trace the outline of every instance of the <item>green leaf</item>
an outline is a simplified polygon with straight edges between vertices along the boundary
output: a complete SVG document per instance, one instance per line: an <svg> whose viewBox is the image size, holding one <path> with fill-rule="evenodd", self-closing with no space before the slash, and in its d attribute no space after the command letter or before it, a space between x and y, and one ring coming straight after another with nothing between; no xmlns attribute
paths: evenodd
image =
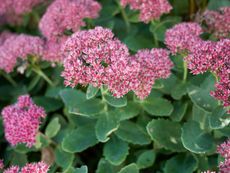
<svg viewBox="0 0 230 173"><path fill-rule="evenodd" d="M217 10L221 7L225 7L230 6L230 1L228 0L217 0L219 1L215 0L210 0L208 4L208 9L213 10Z"/></svg>
<svg viewBox="0 0 230 173"><path fill-rule="evenodd" d="M170 118L174 121L180 122L183 118L186 112L188 105L188 103L184 102L186 103L178 101L173 104L174 108L174 109L171 115L170 114Z"/></svg>
<svg viewBox="0 0 230 173"><path fill-rule="evenodd" d="M109 162L102 158L102 160L101 158L98 164L98 166L96 172L97 173L117 173L117 167L116 167L113 165L109 163Z"/></svg>
<svg viewBox="0 0 230 173"><path fill-rule="evenodd" d="M81 126L74 130L67 136L63 139L62 146L63 150L64 150L67 152L73 153L77 152L81 152L88 148L93 146L98 143L98 141L95 134L95 129L94 124L87 124L89 125Z"/></svg>
<svg viewBox="0 0 230 173"><path fill-rule="evenodd" d="M104 155L106 160L108 160L111 164L116 165L120 165L126 158L129 152L128 153L129 148L128 143L120 139L115 136L113 136L105 145L103 151L103 155Z"/></svg>
<svg viewBox="0 0 230 173"><path fill-rule="evenodd" d="M227 110L225 110L220 106L216 108L209 117L209 124L212 129L221 129L229 125L230 121L230 118L226 111Z"/></svg>
<svg viewBox="0 0 230 173"><path fill-rule="evenodd" d="M74 154L63 151L61 147L57 147L55 150L55 160L56 164L63 168L64 169L68 168L73 162L74 158Z"/></svg>
<svg viewBox="0 0 230 173"><path fill-rule="evenodd" d="M102 103L102 101L98 99L92 99L88 100L86 99L86 95L82 92L78 90L69 89L65 89L60 91L60 95L62 99L67 107L70 113L78 115L87 116L92 117L99 114L104 111L104 103Z"/></svg>
<svg viewBox="0 0 230 173"><path fill-rule="evenodd" d="M137 116L138 115L140 111L140 107L139 104L131 101L129 101L126 106L121 108L115 108L117 109L113 110L114 114L118 117L120 121L127 120Z"/></svg>
<svg viewBox="0 0 230 173"><path fill-rule="evenodd" d="M213 89L214 91L214 85L215 81L214 77L210 75L205 80L200 86L190 85L188 88L188 92L190 99L191 97L192 102L205 111L210 112L217 107L218 103L211 95L210 97L210 93Z"/></svg>
<svg viewBox="0 0 230 173"><path fill-rule="evenodd" d="M150 143L151 141L146 131L140 126L139 125L134 123L130 121L122 121L119 128L115 133L116 135L123 140L129 142L133 144L145 145Z"/></svg>
<svg viewBox="0 0 230 173"><path fill-rule="evenodd" d="M130 164L122 168L118 173L139 173L139 170L136 164L132 163L133 164Z"/></svg>
<svg viewBox="0 0 230 173"><path fill-rule="evenodd" d="M154 46L152 41L149 39L139 35L140 36L129 36L125 38L124 42L128 47L130 50L134 51L138 51L139 49L148 48L152 48Z"/></svg>
<svg viewBox="0 0 230 173"><path fill-rule="evenodd" d="M199 123L201 128L204 129L208 129L208 131L210 127L209 126L209 121L208 121L211 114L212 113L207 112L195 105L193 105L192 110L192 120L197 122Z"/></svg>
<svg viewBox="0 0 230 173"><path fill-rule="evenodd" d="M46 128L45 135L49 137L50 138L55 137L53 136L57 136L56 135L60 129L61 127L61 125L60 125L58 117L57 117L53 119L52 119Z"/></svg>
<svg viewBox="0 0 230 173"><path fill-rule="evenodd" d="M143 152L142 152L138 158L137 160L137 164L140 169L142 169L150 167L154 164L156 157L156 153L152 150L147 150Z"/></svg>
<svg viewBox="0 0 230 173"><path fill-rule="evenodd" d="M159 120L153 120L147 124L147 130L153 141L157 142L165 148L173 151L177 151L180 152L185 150L181 142L180 136L181 138L181 127L180 123L162 119L157 119Z"/></svg>
<svg viewBox="0 0 230 173"><path fill-rule="evenodd" d="M109 138L108 136L112 133L117 130L119 126L119 122L116 116L116 115L111 112L108 112L101 114L97 121L95 128L96 135L98 140L101 142L105 142L109 140Z"/></svg>
<svg viewBox="0 0 230 173"><path fill-rule="evenodd" d="M168 100L161 98L148 98L142 102L143 109L151 115L160 116L168 116L172 113L173 109L173 108L172 104Z"/></svg>
<svg viewBox="0 0 230 173"><path fill-rule="evenodd" d="M91 99L95 97L99 90L99 88L94 87L91 85L89 85L86 92L86 97L87 99Z"/></svg>
<svg viewBox="0 0 230 173"><path fill-rule="evenodd" d="M215 143L212 136L201 129L198 122L194 121L190 121L186 123L185 123L182 129L182 137L181 135L182 142L185 148L192 152L200 154L200 153L204 153L211 152L213 151L215 147Z"/></svg>
<svg viewBox="0 0 230 173"><path fill-rule="evenodd" d="M81 166L80 168L76 168L74 172L72 173L88 173L88 169L87 166Z"/></svg>
<svg viewBox="0 0 230 173"><path fill-rule="evenodd" d="M44 108L47 113L49 112L53 112L59 109L63 106L63 103L59 100L53 98L41 96L36 96L38 97L33 97L33 101L36 102L34 103Z"/></svg>
<svg viewBox="0 0 230 173"><path fill-rule="evenodd" d="M123 107L127 105L127 98L125 96L121 98L116 98L109 94L105 94L107 95L104 95L105 101L110 105L114 107L119 107L117 108Z"/></svg>
<svg viewBox="0 0 230 173"><path fill-rule="evenodd" d="M171 94L174 99L179 100L183 97L181 96L184 96L187 92L187 84L182 82L181 82L177 84L172 90Z"/></svg>
<svg viewBox="0 0 230 173"><path fill-rule="evenodd" d="M164 172L167 173L173 173L171 172L180 173L192 173L196 170L198 166L198 162L196 158L193 156L189 154L178 154L167 161L165 165Z"/></svg>

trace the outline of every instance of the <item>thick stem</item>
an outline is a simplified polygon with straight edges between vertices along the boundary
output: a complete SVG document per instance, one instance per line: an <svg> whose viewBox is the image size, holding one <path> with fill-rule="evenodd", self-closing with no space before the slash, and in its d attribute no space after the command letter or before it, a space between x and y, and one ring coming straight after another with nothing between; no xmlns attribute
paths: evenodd
<svg viewBox="0 0 230 173"><path fill-rule="evenodd" d="M185 83L186 82L188 73L187 63L184 59L183 63L183 67L184 71L183 76L183 82Z"/></svg>
<svg viewBox="0 0 230 173"><path fill-rule="evenodd" d="M106 101L104 96L105 94L108 90L104 90L103 86L101 86L100 91L101 91L102 101L104 104L104 111L107 112L108 110L108 105Z"/></svg>
<svg viewBox="0 0 230 173"><path fill-rule="evenodd" d="M40 68L36 67L32 67L32 70L40 76L46 81L47 81L47 84L48 82L50 86L56 86L54 84L49 78Z"/></svg>
<svg viewBox="0 0 230 173"><path fill-rule="evenodd" d="M190 19L192 19L194 14L196 13L196 4L195 0L189 0L189 13Z"/></svg>

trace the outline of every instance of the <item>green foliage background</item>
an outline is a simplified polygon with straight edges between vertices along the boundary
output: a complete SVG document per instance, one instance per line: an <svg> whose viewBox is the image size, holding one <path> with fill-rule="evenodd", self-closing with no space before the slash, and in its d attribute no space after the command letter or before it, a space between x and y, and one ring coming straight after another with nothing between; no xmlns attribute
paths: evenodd
<svg viewBox="0 0 230 173"><path fill-rule="evenodd" d="M1 71L0 80L0 110L6 105L14 103L19 95L29 93L37 104L44 107L48 115L41 126L36 145L30 149L21 144L13 148L5 141L1 116L0 120L0 158L4 158L6 165L23 165L27 163L43 160L52 164L50 172L81 173L138 173L187 173L200 172L206 170L216 170L220 159L216 153L216 146L224 141L230 136L229 117L215 99L210 96L209 92L213 90L215 79L210 73L194 76L190 74L183 80L184 70L182 56L172 56L171 58L175 65L169 78L165 80L158 80L154 85L150 96L143 101L138 100L132 92L120 99L115 99L107 92L105 88L99 89L89 86L87 88L79 86L74 89L64 87L63 80L60 76L63 67L57 64L54 69L48 62L34 62L32 58L29 63L32 64L23 75L16 72L11 73L10 77L17 83L9 82L9 76ZM164 34L167 29L182 21L188 21L192 18L195 11L207 8L215 10L222 6L230 6L230 0L196 0L196 6L191 6L193 0L170 0L174 10L168 15L162 16L160 20L145 24L138 21L138 12L126 8L127 21L125 22L122 16L122 10L115 0L99 0L103 7L99 18L95 20L86 20L87 24L85 30L98 25L112 29L116 36L127 45L132 53L143 48L164 47ZM40 34L37 28L37 23L44 11L44 6L36 9L31 13L26 15L22 26L2 26L1 31L7 29L19 33L26 33L34 35ZM34 73L34 65L42 71L53 81L54 87L46 82L41 76ZM210 34L204 37L209 38Z"/></svg>

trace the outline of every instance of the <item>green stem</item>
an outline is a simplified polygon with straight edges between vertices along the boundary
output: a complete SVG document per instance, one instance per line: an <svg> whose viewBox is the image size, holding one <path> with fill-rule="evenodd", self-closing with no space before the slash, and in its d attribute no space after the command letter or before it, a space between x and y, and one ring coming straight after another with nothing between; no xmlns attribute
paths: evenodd
<svg viewBox="0 0 230 173"><path fill-rule="evenodd" d="M185 83L186 82L188 73L187 63L184 59L183 64L184 71L183 76L183 82Z"/></svg>
<svg viewBox="0 0 230 173"><path fill-rule="evenodd" d="M104 90L103 86L101 86L100 91L101 91L102 101L103 102L105 106L104 107L104 111L107 112L108 110L108 105L106 101L104 96L105 94L108 90Z"/></svg>
<svg viewBox="0 0 230 173"><path fill-rule="evenodd" d="M40 68L36 67L32 67L32 70L40 76L46 81L47 81L47 84L48 82L50 86L56 86L54 84L49 78Z"/></svg>
<svg viewBox="0 0 230 173"><path fill-rule="evenodd" d="M117 0L116 1L118 5L122 16L126 25L127 32L129 32L130 28L130 24L126 13L123 7L121 6L119 1Z"/></svg>
<svg viewBox="0 0 230 173"><path fill-rule="evenodd" d="M195 0L189 0L189 13L191 20L193 17L193 16L196 12L196 4Z"/></svg>
<svg viewBox="0 0 230 173"><path fill-rule="evenodd" d="M215 81L218 82L219 80L219 79L216 73L215 72L211 72L214 77L215 77ZM218 105L221 105L221 101L219 99L218 101Z"/></svg>
<svg viewBox="0 0 230 173"><path fill-rule="evenodd" d="M10 83L15 87L17 86L17 84L14 80L10 75L3 72L1 72L2 76Z"/></svg>

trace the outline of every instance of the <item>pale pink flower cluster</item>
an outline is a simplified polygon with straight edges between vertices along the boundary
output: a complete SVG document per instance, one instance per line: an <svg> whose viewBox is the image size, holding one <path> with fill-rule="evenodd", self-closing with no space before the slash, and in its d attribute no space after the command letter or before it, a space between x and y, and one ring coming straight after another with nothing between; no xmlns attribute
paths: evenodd
<svg viewBox="0 0 230 173"><path fill-rule="evenodd" d="M217 152L225 159L224 161L220 163L219 168L219 172L222 173L229 173L230 171L230 138L229 140L222 144L217 147Z"/></svg>
<svg viewBox="0 0 230 173"><path fill-rule="evenodd" d="M140 10L140 20L146 23L150 22L152 20L159 19L161 15L166 14L164 13L168 13L171 11L172 7L168 1L166 0L121 0L121 5L125 7L126 5L130 5L130 8L136 10Z"/></svg>
<svg viewBox="0 0 230 173"><path fill-rule="evenodd" d="M216 74L219 80L218 81L215 85L217 89L213 92L211 92L211 95L215 97L217 99L223 101L225 107L226 107L230 106L230 39L224 39L217 42L207 41L201 41L197 42L193 49L188 56L187 56L185 60L186 60L188 64L188 68L190 69L193 74L199 74L207 71L211 71Z"/></svg>
<svg viewBox="0 0 230 173"><path fill-rule="evenodd" d="M12 24L21 22L22 16L22 15L31 11L33 7L46 0L2 0L0 4L0 17L4 19L1 19L6 22L12 23Z"/></svg>
<svg viewBox="0 0 230 173"><path fill-rule="evenodd" d="M42 33L46 38L44 49L44 53L42 59L50 61L61 61L63 57L62 51L60 51L62 46L67 39L67 36L65 35L65 31L76 32L74 31L79 31L81 27L85 25L83 19L88 18L94 18L98 17L101 6L97 1L93 0L55 0L48 8L39 23L39 27Z"/></svg>
<svg viewBox="0 0 230 173"><path fill-rule="evenodd" d="M81 26L84 26L85 24L83 20L85 18L94 18L98 17L98 14L101 8L100 4L94 0L55 0L48 8L46 12L43 16L39 24L39 27L43 35L48 39L56 39L56 37L58 37L63 36L65 31L67 30L71 30L74 32L79 30Z"/></svg>
<svg viewBox="0 0 230 173"><path fill-rule="evenodd" d="M130 56L127 46L120 42L118 39L114 38L114 34L109 29L105 29L101 27L97 27L91 30L78 32L74 34L67 41L64 47L65 56L64 63L64 71L62 75L65 79L65 85L74 87L78 84L86 85L90 84L96 87L106 85L115 97L121 97L131 90L135 91L139 98L143 99L145 97L149 94L156 78L161 78L168 77L172 63L169 59L167 51L161 49L145 50L140 51L134 56Z"/></svg>
<svg viewBox="0 0 230 173"><path fill-rule="evenodd" d="M27 164L23 167L21 169L17 166L13 166L4 171L3 173L48 173L49 167L48 165L43 162L39 162L37 163L33 163Z"/></svg>
<svg viewBox="0 0 230 173"><path fill-rule="evenodd" d="M3 123L4 127L5 135L6 140L13 146L17 145L19 143L25 143L28 147L32 147L32 146L36 141L36 136L39 128L40 122L40 118L44 118L46 115L44 109L34 104L32 100L28 95L24 95L19 97L17 103L14 104L6 107L2 110Z"/></svg>
<svg viewBox="0 0 230 173"><path fill-rule="evenodd" d="M165 43L170 50L173 54L180 53L182 52L187 53L188 50L192 50L193 46L197 44L201 39L199 37L200 34L202 34L202 29L199 25L199 24L191 22L186 22L175 25L173 28L167 30L165 34Z"/></svg>
<svg viewBox="0 0 230 173"><path fill-rule="evenodd" d="M43 51L43 47L44 41L40 38L35 36L31 36L23 34L18 35L14 34L7 33L3 33L0 37L0 69L2 69L8 73L12 71L16 65L17 63L18 58L25 59L26 59L28 55L42 56Z"/></svg>
<svg viewBox="0 0 230 173"><path fill-rule="evenodd" d="M0 170L4 168L4 164L2 159L0 159Z"/></svg>
<svg viewBox="0 0 230 173"><path fill-rule="evenodd" d="M133 58L140 64L140 69L138 73L137 79L137 87L133 88L134 91L137 96L141 99L143 99L147 97L150 93L153 85L156 79L163 78L167 78L169 77L171 73L170 71L173 66L173 64L169 58L169 53L167 50L161 49L153 49L151 50L141 50L137 52Z"/></svg>
<svg viewBox="0 0 230 173"><path fill-rule="evenodd" d="M206 23L210 32L214 33L214 35L218 38L224 38L229 36L230 34L230 7L223 7L218 11L211 11L209 10L205 11L204 16L205 23Z"/></svg>

